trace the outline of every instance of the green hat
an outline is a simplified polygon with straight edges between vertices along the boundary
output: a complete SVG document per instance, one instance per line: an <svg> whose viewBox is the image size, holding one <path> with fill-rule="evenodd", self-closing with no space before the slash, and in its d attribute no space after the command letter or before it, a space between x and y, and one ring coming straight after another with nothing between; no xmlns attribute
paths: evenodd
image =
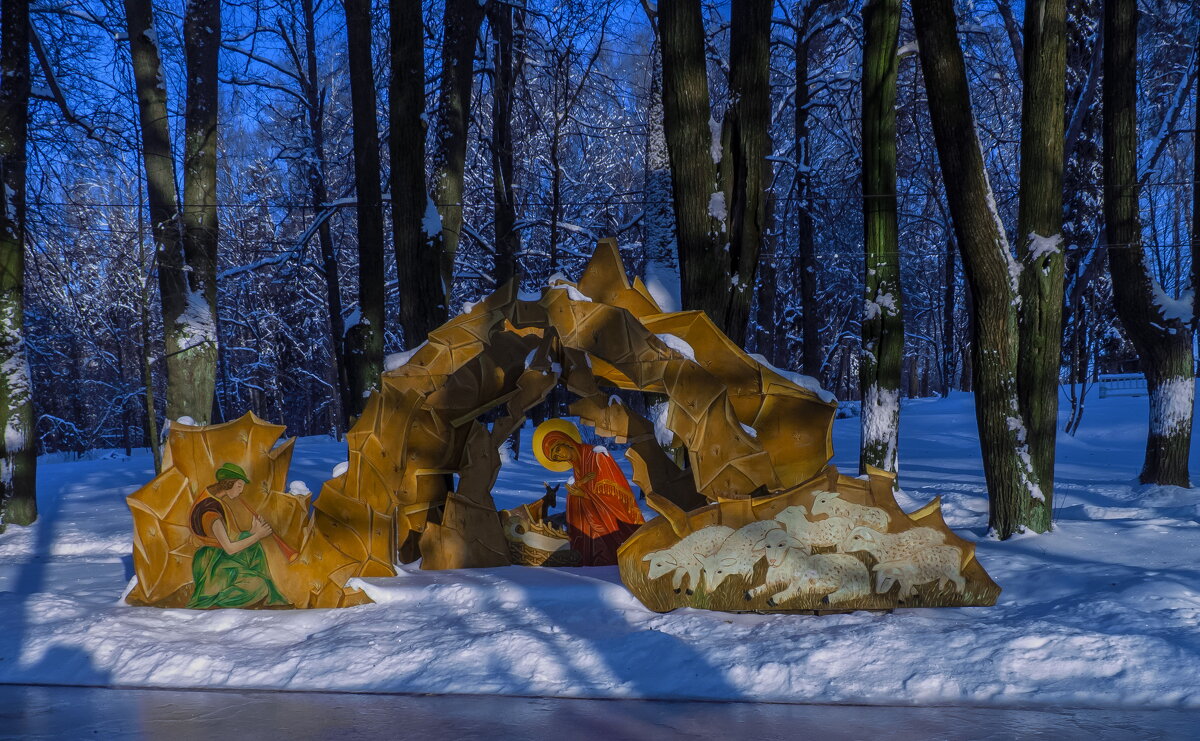
<svg viewBox="0 0 1200 741"><path fill-rule="evenodd" d="M250 484L250 480L243 468L235 464L226 462L215 472L215 477L218 482L231 479L237 479Z"/></svg>

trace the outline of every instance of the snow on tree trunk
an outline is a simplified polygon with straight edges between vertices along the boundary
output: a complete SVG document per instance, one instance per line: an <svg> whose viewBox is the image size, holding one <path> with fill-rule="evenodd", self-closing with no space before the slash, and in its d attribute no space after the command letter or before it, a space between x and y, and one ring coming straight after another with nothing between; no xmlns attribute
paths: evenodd
<svg viewBox="0 0 1200 741"><path fill-rule="evenodd" d="M29 50L29 0L0 0L0 425L3 429L3 441L0 445L0 533L10 523L29 525L36 519L36 456L30 376L24 341L24 259L26 216L25 184L30 85Z"/></svg>
<svg viewBox="0 0 1200 741"><path fill-rule="evenodd" d="M974 311L973 368L977 418L985 476L989 491L989 526L995 535L1005 539L1023 530L1027 511L1044 500L1035 478L1017 395L1017 284L1019 269L1011 254L988 179L973 116L962 51L959 45L953 0L914 0L912 6L933 129L956 238L963 256L964 269L970 285Z"/></svg>
<svg viewBox="0 0 1200 741"><path fill-rule="evenodd" d="M865 474L868 466L896 472L900 408L901 363L904 341L897 225L895 105L898 60L897 49L901 11L899 0L872 0L864 7L863 18L865 29L862 99L865 289L860 376L862 398L860 472Z"/></svg>
<svg viewBox="0 0 1200 741"><path fill-rule="evenodd" d="M212 409L216 353L215 317L203 288L197 292L189 283L190 266L185 261L183 227L180 214L170 133L166 91L151 2L147 0L125 0L126 19L138 106L149 215L155 247L164 333L164 344L167 374L167 418L189 417L203 424L209 420Z"/></svg>
<svg viewBox="0 0 1200 741"><path fill-rule="evenodd" d="M1018 393L1036 480L1045 499L1025 510L1025 525L1041 533L1051 527L1059 373L1062 362L1062 315L1064 296L1064 265L1062 245L1063 213L1062 177L1064 140L1066 53L1066 0L1037 0L1027 6L1024 42L1024 75L1017 254L1022 268L1020 278Z"/></svg>
<svg viewBox="0 0 1200 741"><path fill-rule="evenodd" d="M384 233L381 187L381 170L376 105L376 93L371 50L371 0L348 0L345 4L352 111L354 163L358 244L358 322L347 330L345 351L349 381L350 416L360 414L372 389L377 388L383 365L385 280Z"/></svg>
<svg viewBox="0 0 1200 741"><path fill-rule="evenodd" d="M217 207L218 57L221 39L220 0L192 0L185 5L184 32L186 71L186 89L182 226L184 258L187 266L188 305L181 319L181 358L188 366L189 387L187 409L167 410L171 420L185 414L201 420L209 419L215 389L218 351L216 274L219 224Z"/></svg>
<svg viewBox="0 0 1200 741"><path fill-rule="evenodd" d="M446 317L440 254L440 220L429 196L425 177L426 127L424 40L424 27L421 0L389 0L391 78L389 91L390 151L390 172L392 199L393 240L396 258L400 299L400 323L403 330L405 347L416 348Z"/></svg>
<svg viewBox="0 0 1200 741"><path fill-rule="evenodd" d="M1135 0L1109 0L1104 4L1103 117L1104 208L1109 265L1117 314L1138 355L1150 396L1150 417L1146 453L1140 479L1144 483L1189 486L1188 457L1191 441L1194 387L1191 320L1162 299L1166 297L1149 272L1141 237L1137 151L1137 37L1138 12Z"/></svg>

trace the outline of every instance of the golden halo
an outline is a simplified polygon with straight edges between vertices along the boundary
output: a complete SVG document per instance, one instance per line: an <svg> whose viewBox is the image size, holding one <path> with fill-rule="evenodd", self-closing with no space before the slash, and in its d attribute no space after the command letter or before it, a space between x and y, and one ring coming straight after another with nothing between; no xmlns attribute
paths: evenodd
<svg viewBox="0 0 1200 741"><path fill-rule="evenodd" d="M539 463L551 471L562 472L569 470L573 467L569 461L555 461L548 458L543 451L543 442L546 435L552 432L562 432L568 436L577 443L582 443L582 439L577 427L567 420L556 418L544 421L535 429L532 442L532 446L534 454Z"/></svg>

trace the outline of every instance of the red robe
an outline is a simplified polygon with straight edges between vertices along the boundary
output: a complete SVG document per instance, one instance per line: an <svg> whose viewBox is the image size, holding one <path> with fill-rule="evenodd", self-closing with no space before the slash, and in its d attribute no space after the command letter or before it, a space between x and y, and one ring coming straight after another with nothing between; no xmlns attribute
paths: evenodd
<svg viewBox="0 0 1200 741"><path fill-rule="evenodd" d="M567 526L571 547L582 555L582 565L614 565L617 560L617 549L644 521L628 482L615 460L606 452L597 452L590 446L573 442L579 454L573 465L575 481L572 486L583 491L587 496L567 495ZM596 474L591 480L583 481L589 473Z"/></svg>

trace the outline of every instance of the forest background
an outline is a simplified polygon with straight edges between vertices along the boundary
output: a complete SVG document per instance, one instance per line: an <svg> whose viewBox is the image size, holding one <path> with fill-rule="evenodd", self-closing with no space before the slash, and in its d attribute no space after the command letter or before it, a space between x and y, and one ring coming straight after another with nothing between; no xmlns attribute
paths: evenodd
<svg viewBox="0 0 1200 741"><path fill-rule="evenodd" d="M709 2L398 0L294 1L2 0L1 160L5 185L3 264L5 443L3 496L12 506L33 483L29 455L146 447L170 418L220 423L250 410L301 435L343 433L390 355L418 345L428 330L514 277L526 292L579 272L599 237L616 237L630 273L643 277L667 308L702 308L732 337L774 365L811 375L843 401L862 402L864 461L895 470L900 399L975 390L997 533L1049 527L1055 425L1027 388L1064 384L1070 405L1065 432L1078 428L1090 387L1102 372L1143 371L1153 394L1143 482L1187 485L1194 369L1192 294L1200 215L1194 196L1199 18L1192 2L1112 0L979 1L826 0ZM1047 202L1058 227L1036 228L1035 204ZM1062 317L1039 324L1031 305L1056 306ZM19 505L3 521L29 519Z"/></svg>

